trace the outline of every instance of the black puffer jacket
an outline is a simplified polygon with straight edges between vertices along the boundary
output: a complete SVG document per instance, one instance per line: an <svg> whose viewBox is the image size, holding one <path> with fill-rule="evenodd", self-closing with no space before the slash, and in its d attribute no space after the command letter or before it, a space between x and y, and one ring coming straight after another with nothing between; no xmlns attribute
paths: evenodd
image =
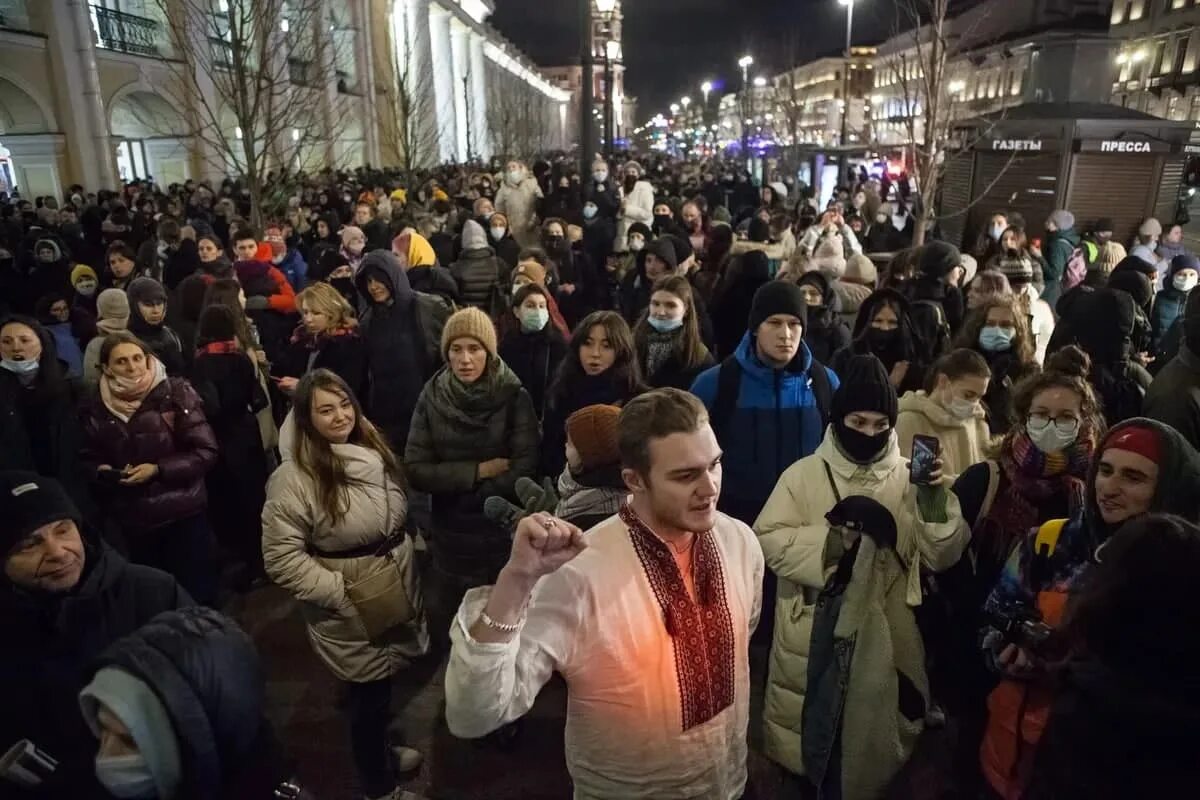
<svg viewBox="0 0 1200 800"><path fill-rule="evenodd" d="M458 260L449 269L458 286L460 298L463 304L476 307L492 316L504 310L498 304L498 289L501 285L502 265L492 248L487 245L486 235L480 225L472 219L465 223L462 237L463 249Z"/></svg>
<svg viewBox="0 0 1200 800"><path fill-rule="evenodd" d="M114 667L125 671L147 684L159 697L171 721L182 758L181 800L270 800L275 790L290 775L264 716L265 676L252 640L233 620L205 607L191 607L158 615L138 630L110 646L95 663L95 668Z"/></svg>
<svg viewBox="0 0 1200 800"><path fill-rule="evenodd" d="M85 569L75 589L63 595L36 595L18 589L0 572L0 637L9 644L0 663L0 747L5 749L24 737L61 762L56 776L63 782L47 792L29 797L76 799L104 797L94 778L95 739L80 714L77 693L86 684L88 664L110 643L136 630L160 612L192 605L192 601L171 575L145 566L130 564L96 535L85 535ZM18 790L4 782L1 794L6 798Z"/></svg>
<svg viewBox="0 0 1200 800"><path fill-rule="evenodd" d="M141 486L98 486L96 496L127 533L144 533L205 511L207 503L204 475L216 464L217 446L214 434L206 419L202 401L190 384L182 378L168 378L150 391L135 414L126 423L110 412L96 392L81 412L84 444L80 457L93 477L98 466L104 464L120 469L127 465L156 464L160 474Z"/></svg>
<svg viewBox="0 0 1200 800"><path fill-rule="evenodd" d="M516 375L530 395L539 420L545 415L546 392L562 360L568 352L567 343L554 325L549 322L540 332L528 333L518 330L511 330L499 344L499 355Z"/></svg>
<svg viewBox="0 0 1200 800"><path fill-rule="evenodd" d="M849 345L851 340L849 328L842 320L840 300L828 278L820 272L805 272L797 282L801 285L811 284L821 292L823 303L819 306L810 306L807 310L807 318L803 338L814 358L824 364L829 363L834 353Z"/></svg>
<svg viewBox="0 0 1200 800"><path fill-rule="evenodd" d="M439 298L417 292L410 287L408 275L391 252L378 249L365 257L355 278L357 290L368 307L360 319L369 365L368 412L372 421L383 429L394 449L402 451L407 441L410 421L423 385L439 368L442 360L440 349L441 332L450 312L450 307ZM373 275L391 288L392 296L388 302L377 303L370 299L366 280Z"/></svg>

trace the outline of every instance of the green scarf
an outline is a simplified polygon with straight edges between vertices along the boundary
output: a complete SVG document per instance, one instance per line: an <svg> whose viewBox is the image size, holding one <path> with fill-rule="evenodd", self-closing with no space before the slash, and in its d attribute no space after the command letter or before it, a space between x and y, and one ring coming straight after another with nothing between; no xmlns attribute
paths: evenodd
<svg viewBox="0 0 1200 800"><path fill-rule="evenodd" d="M484 372L474 383L465 384L457 377L449 366L443 366L432 379L429 386L431 400L438 413L463 426L475 429L484 429L493 415L508 404L522 387L520 380L498 356L490 355Z"/></svg>

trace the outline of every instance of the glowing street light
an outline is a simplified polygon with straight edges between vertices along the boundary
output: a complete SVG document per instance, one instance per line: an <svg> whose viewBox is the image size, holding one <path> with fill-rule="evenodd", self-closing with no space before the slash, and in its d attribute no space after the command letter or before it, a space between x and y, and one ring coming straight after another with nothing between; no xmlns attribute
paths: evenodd
<svg viewBox="0 0 1200 800"><path fill-rule="evenodd" d="M677 114L680 108L679 103L672 103L669 107L672 114Z"/></svg>
<svg viewBox="0 0 1200 800"><path fill-rule="evenodd" d="M761 88L766 86L768 81L764 76L757 76L754 80L754 87Z"/></svg>
<svg viewBox="0 0 1200 800"><path fill-rule="evenodd" d="M685 96L680 99L680 103L685 110L686 110L691 103L691 99L690 96Z"/></svg>
<svg viewBox="0 0 1200 800"><path fill-rule="evenodd" d="M709 95L713 88L713 85L711 81L704 81L701 85L701 90L704 96L704 101L706 106L707 106Z"/></svg>

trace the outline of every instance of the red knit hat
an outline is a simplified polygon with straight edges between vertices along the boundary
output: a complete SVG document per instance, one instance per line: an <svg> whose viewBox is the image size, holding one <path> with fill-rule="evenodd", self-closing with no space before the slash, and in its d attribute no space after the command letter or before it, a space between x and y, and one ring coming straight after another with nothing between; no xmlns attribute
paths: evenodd
<svg viewBox="0 0 1200 800"><path fill-rule="evenodd" d="M1150 426L1134 424L1121 429L1106 441L1103 450L1118 449L1134 453L1142 456L1154 463L1159 464L1163 456L1163 444L1158 431Z"/></svg>

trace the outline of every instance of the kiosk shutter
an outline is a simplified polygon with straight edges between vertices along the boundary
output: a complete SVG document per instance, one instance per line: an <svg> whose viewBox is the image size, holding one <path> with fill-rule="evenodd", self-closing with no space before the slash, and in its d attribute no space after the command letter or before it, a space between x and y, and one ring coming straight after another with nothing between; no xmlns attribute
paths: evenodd
<svg viewBox="0 0 1200 800"><path fill-rule="evenodd" d="M1162 169L1154 211L1154 216L1164 223L1178 219L1180 201L1179 194L1183 181L1186 159L1171 157L1166 160Z"/></svg>
<svg viewBox="0 0 1200 800"><path fill-rule="evenodd" d="M959 151L947 153L942 184L942 195L941 206L944 217L940 222L941 233L944 240L968 251L971 247L964 240L964 234L970 233L968 222L970 214L962 212L970 203L975 159L971 153Z"/></svg>
<svg viewBox="0 0 1200 800"><path fill-rule="evenodd" d="M972 200L979 198L981 194L986 193L975 205L973 217L985 216L1001 209L1018 212L1023 215L1032 237L1056 207L1059 187L1058 177L1062 154L1046 154L1013 158L1009 153L980 153L977 158Z"/></svg>
<svg viewBox="0 0 1200 800"><path fill-rule="evenodd" d="M1068 198L1066 206L1076 216L1076 229L1082 233L1099 217L1111 217L1114 223L1114 237L1116 241L1124 241L1130 237L1153 206L1155 165L1160 159L1153 155L1111 155L1095 153L1081 153L1073 156Z"/></svg>

